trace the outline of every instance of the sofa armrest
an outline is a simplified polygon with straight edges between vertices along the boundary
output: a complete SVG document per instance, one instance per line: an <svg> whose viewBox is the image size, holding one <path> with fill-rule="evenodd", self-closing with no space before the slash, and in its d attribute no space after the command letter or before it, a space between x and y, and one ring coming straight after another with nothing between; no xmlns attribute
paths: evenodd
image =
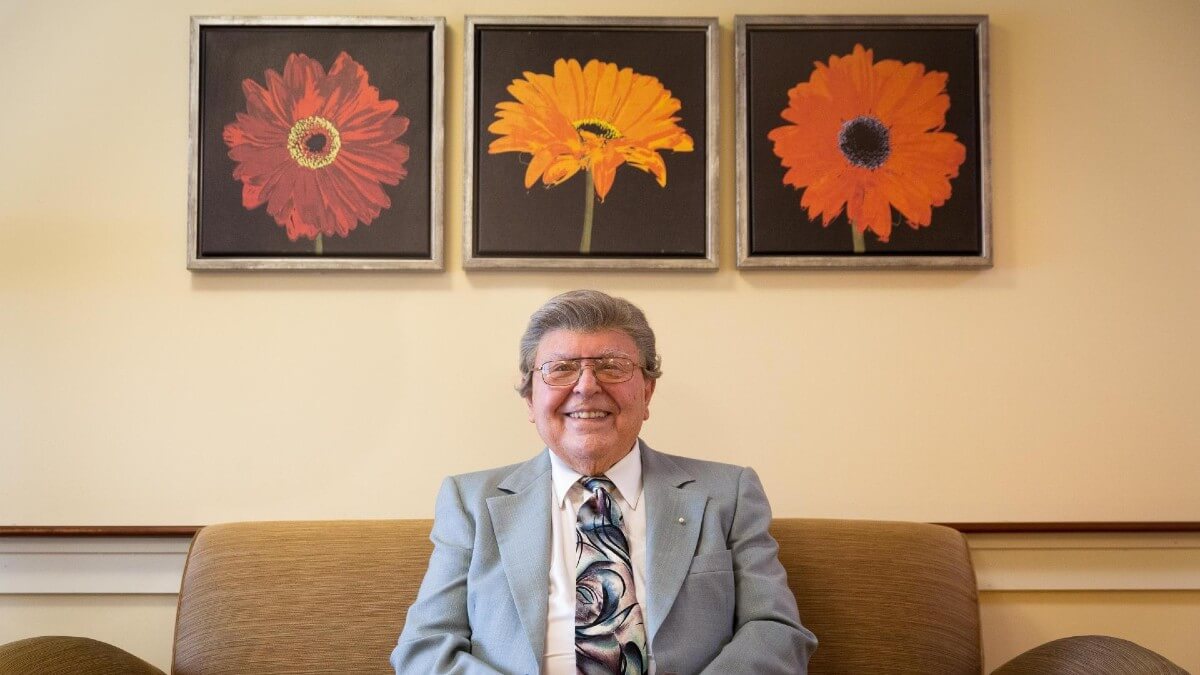
<svg viewBox="0 0 1200 675"><path fill-rule="evenodd" d="M0 645L0 675L77 675L81 673L92 675L164 675L162 671L131 654L112 645L88 638L67 636L41 636L16 641Z"/></svg>
<svg viewBox="0 0 1200 675"><path fill-rule="evenodd" d="M1024 652L994 671L993 675L1186 675L1186 671L1155 652L1130 641L1108 636L1087 635L1063 638L1049 642Z"/></svg>

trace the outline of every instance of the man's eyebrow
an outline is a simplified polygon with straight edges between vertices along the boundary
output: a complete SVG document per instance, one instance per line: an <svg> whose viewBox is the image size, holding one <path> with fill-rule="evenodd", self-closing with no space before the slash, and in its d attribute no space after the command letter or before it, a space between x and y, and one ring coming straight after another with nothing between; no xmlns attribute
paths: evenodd
<svg viewBox="0 0 1200 675"><path fill-rule="evenodd" d="M621 350L614 348L600 350L598 353L586 356L582 356L561 352L552 353L545 355L544 361L567 360L583 358L593 358L616 357L632 358L630 355Z"/></svg>
<svg viewBox="0 0 1200 675"><path fill-rule="evenodd" d="M598 356L607 357L612 356L629 357L629 355L622 350L614 348L602 350Z"/></svg>

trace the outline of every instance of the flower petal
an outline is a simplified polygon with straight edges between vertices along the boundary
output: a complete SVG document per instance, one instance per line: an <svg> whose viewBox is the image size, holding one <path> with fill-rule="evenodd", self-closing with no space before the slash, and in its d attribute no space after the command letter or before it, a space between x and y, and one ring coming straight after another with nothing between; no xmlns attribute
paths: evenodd
<svg viewBox="0 0 1200 675"><path fill-rule="evenodd" d="M602 203L611 189L615 178L617 168L624 162L624 157L617 153L611 153L598 162L594 163L591 168L593 175L595 191Z"/></svg>
<svg viewBox="0 0 1200 675"><path fill-rule="evenodd" d="M325 98L319 90L319 84L325 77L324 70L319 63L305 55L292 53L289 57L285 66L282 82L291 100L291 114L294 121L316 114L321 110Z"/></svg>

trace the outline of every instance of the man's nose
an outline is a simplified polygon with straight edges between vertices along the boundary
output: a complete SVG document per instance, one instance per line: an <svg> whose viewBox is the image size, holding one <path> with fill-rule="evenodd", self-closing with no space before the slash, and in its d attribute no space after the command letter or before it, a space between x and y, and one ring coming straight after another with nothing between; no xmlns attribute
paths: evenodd
<svg viewBox="0 0 1200 675"><path fill-rule="evenodd" d="M581 368L578 380L575 385L574 390L579 393L591 393L600 390L599 383L595 375L595 368L594 364L581 364Z"/></svg>

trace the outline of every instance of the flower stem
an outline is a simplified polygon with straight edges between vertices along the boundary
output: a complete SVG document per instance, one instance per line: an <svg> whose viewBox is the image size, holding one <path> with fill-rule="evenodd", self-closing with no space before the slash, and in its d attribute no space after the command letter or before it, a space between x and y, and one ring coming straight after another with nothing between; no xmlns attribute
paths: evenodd
<svg viewBox="0 0 1200 675"><path fill-rule="evenodd" d="M865 242L864 238L865 230L861 231L851 223L850 225L852 233L853 247L853 253L860 254L865 252Z"/></svg>
<svg viewBox="0 0 1200 675"><path fill-rule="evenodd" d="M319 256L323 254L323 242L322 235L319 233L315 239L315 243L314 247L315 255Z"/></svg>
<svg viewBox="0 0 1200 675"><path fill-rule="evenodd" d="M594 180L592 171L589 169L584 172L586 177L585 186L585 207L582 238L581 237L580 250L580 254L589 254L591 245L595 198L594 193Z"/></svg>

